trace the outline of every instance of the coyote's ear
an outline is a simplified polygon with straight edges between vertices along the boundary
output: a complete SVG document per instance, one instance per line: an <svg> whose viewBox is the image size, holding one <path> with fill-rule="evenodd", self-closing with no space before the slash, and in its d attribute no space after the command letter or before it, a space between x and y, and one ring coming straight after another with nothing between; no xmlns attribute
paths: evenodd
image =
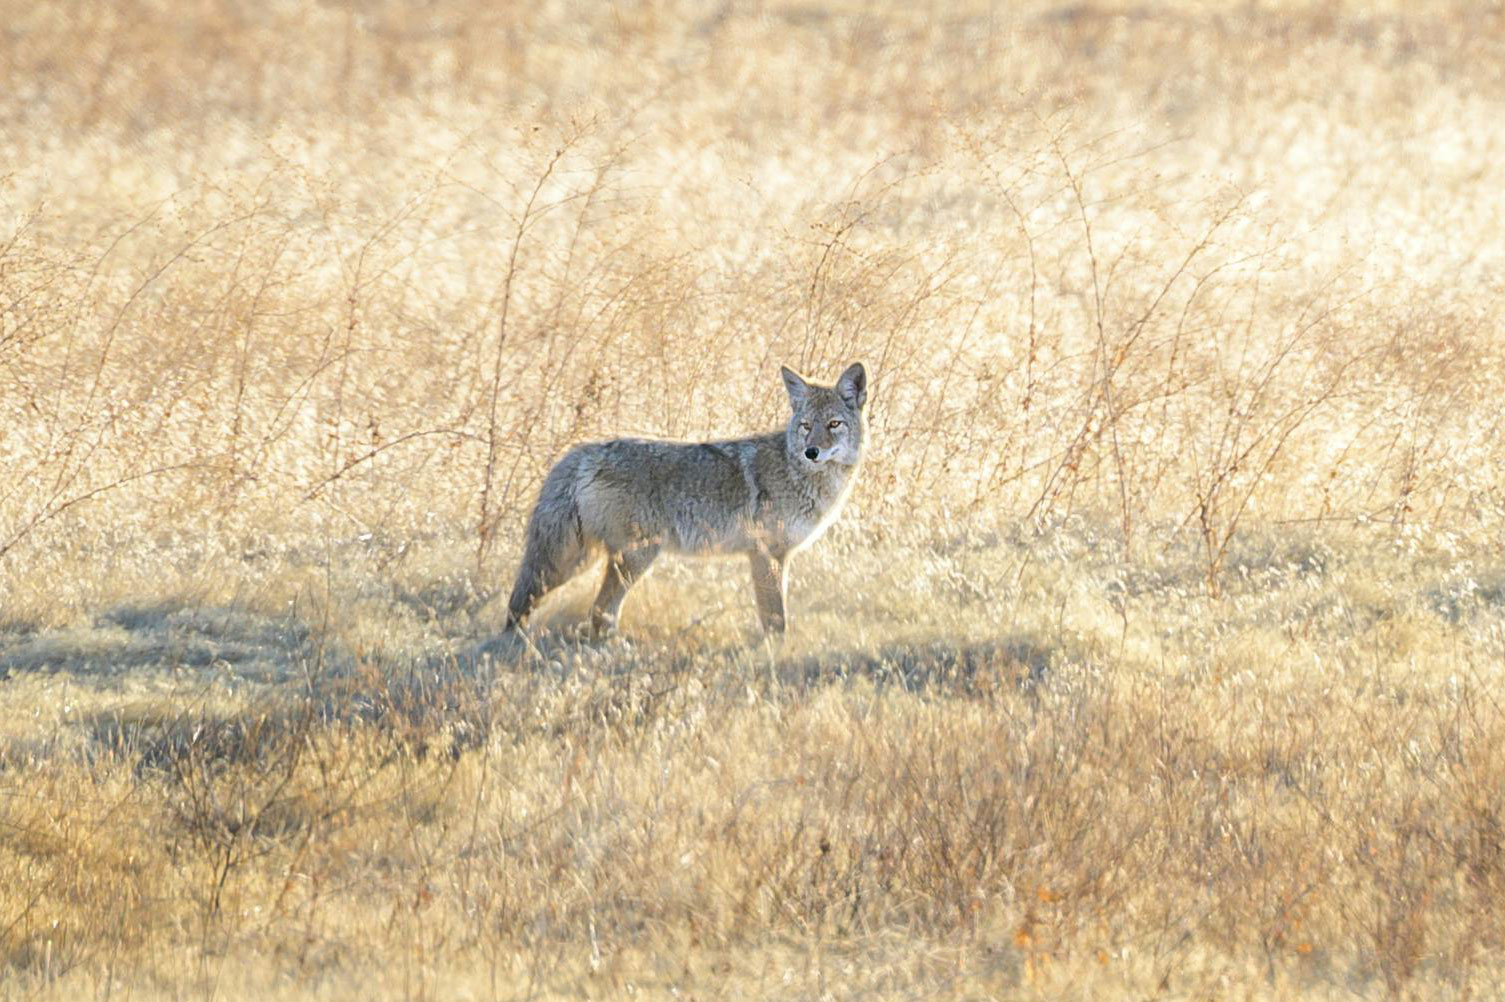
<svg viewBox="0 0 1505 1002"><path fill-rule="evenodd" d="M840 397L851 406L859 410L864 406L867 395L867 382L864 366L859 362L848 367L837 381L836 388Z"/></svg>
<svg viewBox="0 0 1505 1002"><path fill-rule="evenodd" d="M808 384L798 373L786 366L781 366L781 374L792 404L797 406L805 401L808 390Z"/></svg>

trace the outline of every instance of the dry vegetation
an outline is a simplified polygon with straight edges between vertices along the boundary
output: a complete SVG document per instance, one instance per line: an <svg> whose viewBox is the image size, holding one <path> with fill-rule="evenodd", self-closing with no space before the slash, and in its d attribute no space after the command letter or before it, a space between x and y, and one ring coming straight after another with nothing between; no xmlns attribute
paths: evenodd
<svg viewBox="0 0 1505 1002"><path fill-rule="evenodd" d="M0 998L724 999L1491 998L1505 978L1505 610L1502 314L1505 310L1505 12L1476 3L857 4L697 3L37 3L4 0L0 102ZM758 639L743 565L666 561L627 603L623 639L582 647L559 627L518 658L494 644L527 506L546 466L569 441L610 434L735 435L781 420L780 361L825 374L860 356L873 374L871 458L845 519L793 568L793 634L777 649ZM554 628L579 619L585 580L548 606Z"/></svg>

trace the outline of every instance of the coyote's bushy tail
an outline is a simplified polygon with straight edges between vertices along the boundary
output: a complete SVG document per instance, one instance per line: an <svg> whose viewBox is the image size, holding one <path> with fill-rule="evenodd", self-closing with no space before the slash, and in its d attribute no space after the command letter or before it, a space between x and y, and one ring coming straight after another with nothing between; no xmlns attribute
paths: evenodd
<svg viewBox="0 0 1505 1002"><path fill-rule="evenodd" d="M572 576L589 555L590 548L583 530L578 502L574 493L575 456L571 455L560 461L546 478L528 522L524 552L509 602L505 630L512 631L521 626L540 597Z"/></svg>

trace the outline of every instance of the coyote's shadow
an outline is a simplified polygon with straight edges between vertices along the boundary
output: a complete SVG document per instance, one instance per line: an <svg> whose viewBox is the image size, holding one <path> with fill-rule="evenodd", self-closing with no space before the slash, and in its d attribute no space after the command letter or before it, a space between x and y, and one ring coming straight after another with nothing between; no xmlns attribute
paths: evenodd
<svg viewBox="0 0 1505 1002"><path fill-rule="evenodd" d="M895 685L912 692L941 689L965 696L1006 683L1027 689L1043 683L1065 654L1022 637L1006 637L995 640L960 643L944 641L891 643L871 651L864 650L824 652L778 662L777 670L782 682L807 687L860 676L880 685Z"/></svg>
<svg viewBox="0 0 1505 1002"><path fill-rule="evenodd" d="M257 684L273 684L307 676L311 665L323 670L348 661L318 643L306 625L291 615L271 616L233 607L157 603L116 607L87 625L48 630L15 629L0 633L0 679L19 672L68 674L104 681L188 671L196 675Z"/></svg>
<svg viewBox="0 0 1505 1002"><path fill-rule="evenodd" d="M1032 691L1072 659L1071 652L1017 636L985 641L897 641L872 649L829 649L789 656L756 641L712 646L614 638L591 643L570 627L527 635L501 634L396 660L365 660L341 649L337 640L290 615L270 615L243 608L160 603L117 607L87 625L51 630L0 627L0 678L63 673L103 689L124 689L140 681L163 697L162 682L177 696L139 699L74 719L73 739L64 734L0 747L0 766L21 754L50 754L72 746L85 756L134 754L140 768L164 768L191 755L231 761L261 760L285 745L281 739L314 722L362 720L456 752L523 718L526 703L570 676L611 680L602 699L637 693L639 680L653 679L653 690L672 691L694 675L714 686L765 679L784 699L861 679L877 686L971 698L1010 689ZM199 699L209 688L237 690L253 698L246 704Z"/></svg>
<svg viewBox="0 0 1505 1002"><path fill-rule="evenodd" d="M1044 683L1052 672L1073 659L1066 649L1044 645L1029 637L1009 636L987 641L895 641L872 650L832 649L792 656L769 650L768 670L781 687L808 690L859 678L912 691L947 690L956 694L971 694L1007 683L1026 690ZM647 671L673 676L726 670L731 665L749 665L749 655L759 650L757 642L691 650L655 647L614 638L602 641L583 640L581 629L566 627L521 636L504 633L479 642L453 660L462 673L473 674L483 665L542 674L565 674L584 667L610 675Z"/></svg>
<svg viewBox="0 0 1505 1002"><path fill-rule="evenodd" d="M356 659L293 615L268 615L241 608L159 603L116 607L86 626L41 631L18 629L0 633L0 678L17 673L66 673L107 683L141 676L189 673L200 678L275 687L316 677L331 684L352 675ZM805 687L856 677L916 690L940 686L966 689L1008 678L1023 686L1040 684L1067 653L1024 637L1002 637L995 640L958 643L950 641L893 642L869 651L835 649L787 657L772 651L771 668L780 683ZM408 675L438 680L479 679L502 667L548 673L586 664L611 674L644 670L695 671L697 665L745 655L755 647L744 645L712 650L655 649L650 643L633 644L616 639L593 643L582 639L578 629L566 626L529 635L501 634L478 639L455 650L433 652L406 666L384 665L389 683Z"/></svg>

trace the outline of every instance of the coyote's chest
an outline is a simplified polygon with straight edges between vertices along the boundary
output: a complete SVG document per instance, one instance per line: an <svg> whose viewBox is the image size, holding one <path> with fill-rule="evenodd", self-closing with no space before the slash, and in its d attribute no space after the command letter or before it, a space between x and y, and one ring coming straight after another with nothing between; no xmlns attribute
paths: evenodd
<svg viewBox="0 0 1505 1002"><path fill-rule="evenodd" d="M849 474L828 483L810 485L808 489L769 507L760 520L778 549L792 552L813 543L837 518L850 490L853 479Z"/></svg>

